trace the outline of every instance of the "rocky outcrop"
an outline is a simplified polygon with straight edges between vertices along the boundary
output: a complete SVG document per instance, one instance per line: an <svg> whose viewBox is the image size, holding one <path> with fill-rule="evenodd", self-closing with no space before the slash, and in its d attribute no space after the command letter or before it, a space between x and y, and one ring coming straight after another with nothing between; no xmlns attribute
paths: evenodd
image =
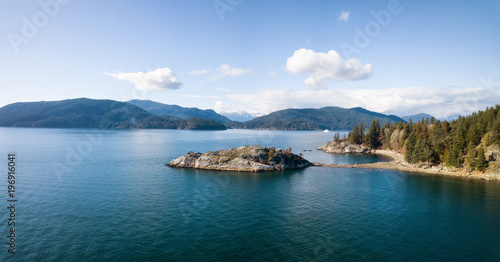
<svg viewBox="0 0 500 262"><path fill-rule="evenodd" d="M277 149L273 147L270 148L258 146L245 146L236 149L234 148L226 150L211 151L203 153L188 152L186 156L181 156L171 161L167 166L172 167L217 170L240 171L248 171L253 172L298 169L306 168L312 164L300 155L296 155L287 150Z"/></svg>
<svg viewBox="0 0 500 262"><path fill-rule="evenodd" d="M500 162L500 146L496 144L492 144L485 149L485 157L487 161L493 161Z"/></svg>
<svg viewBox="0 0 500 262"><path fill-rule="evenodd" d="M326 144L316 149L321 150L322 150L328 153L372 153L371 149L363 145L350 144L347 142L330 142L330 141Z"/></svg>

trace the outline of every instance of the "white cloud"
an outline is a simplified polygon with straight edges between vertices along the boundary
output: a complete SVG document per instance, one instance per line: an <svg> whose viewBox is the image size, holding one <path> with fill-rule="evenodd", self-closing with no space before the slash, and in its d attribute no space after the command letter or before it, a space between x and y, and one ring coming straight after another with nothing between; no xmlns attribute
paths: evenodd
<svg viewBox="0 0 500 262"><path fill-rule="evenodd" d="M422 87L410 87L409 88L363 89L347 90L343 89L331 90L302 90L298 91L289 89L261 90L255 93L247 94L228 95L229 98L246 106L246 111L253 113L268 113L278 110L289 108L318 108L328 106L337 106L345 108L360 107L377 112L393 114L401 116L414 114L422 112L430 114L438 118L443 118L455 113L466 115L478 110L482 110L487 106L492 106L500 101L500 89L478 87L474 88L458 88Z"/></svg>
<svg viewBox="0 0 500 262"><path fill-rule="evenodd" d="M202 69L200 70L194 70L189 72L190 75L202 75L206 74L210 72L210 70L206 69Z"/></svg>
<svg viewBox="0 0 500 262"><path fill-rule="evenodd" d="M276 76L277 72L276 74L276 71L270 71L268 74L268 76L272 77Z"/></svg>
<svg viewBox="0 0 500 262"><path fill-rule="evenodd" d="M232 67L230 65L226 64L222 64L217 70L218 73L216 75L212 75L210 78L211 82L221 78L228 77L239 77L247 74L251 72L251 70Z"/></svg>
<svg viewBox="0 0 500 262"><path fill-rule="evenodd" d="M221 88L215 88L220 91L231 92L232 90L231 89Z"/></svg>
<svg viewBox="0 0 500 262"><path fill-rule="evenodd" d="M216 101L216 102L213 109L215 111L218 113L235 113L238 111L234 105L230 105L226 104L222 101Z"/></svg>
<svg viewBox="0 0 500 262"><path fill-rule="evenodd" d="M295 74L300 73L309 73L309 77L303 82L308 86L314 88L322 88L326 87L324 81L325 79L342 80L360 80L369 78L372 74L372 65L370 64L363 65L357 58L352 58L348 60L344 60L335 50L331 50L327 53L315 52L309 49L300 49L295 51L292 57L288 58L285 68L288 71Z"/></svg>
<svg viewBox="0 0 500 262"><path fill-rule="evenodd" d="M104 72L108 75L120 80L125 80L130 82L134 84L135 88L139 90L167 90L178 89L182 84L177 78L170 68L166 67L164 68L159 68L155 70L147 72L125 73L120 72L118 73L114 73Z"/></svg>
<svg viewBox="0 0 500 262"><path fill-rule="evenodd" d="M348 11L342 11L342 13L338 16L337 20L340 21L348 21L349 19L350 13L352 12Z"/></svg>

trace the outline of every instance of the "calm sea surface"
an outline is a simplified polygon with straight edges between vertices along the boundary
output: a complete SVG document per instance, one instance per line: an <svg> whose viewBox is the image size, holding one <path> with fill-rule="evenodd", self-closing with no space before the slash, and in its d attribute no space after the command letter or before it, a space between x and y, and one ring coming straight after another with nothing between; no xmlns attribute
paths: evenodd
<svg viewBox="0 0 500 262"><path fill-rule="evenodd" d="M0 261L360 261L500 261L500 183L460 179L383 170L312 167L298 171L250 174L244 173L174 169L165 166L169 161L190 151L202 152L254 144L283 148L291 146L294 153L302 153L309 161L347 164L388 160L374 156L352 155L331 155L315 150L333 138L334 132L232 130L222 131L146 130L37 129L19 128L0 128L0 165L4 178L0 180L0 191L2 206L0 225ZM7 183L7 153L16 153L16 255L8 254L9 217Z"/></svg>

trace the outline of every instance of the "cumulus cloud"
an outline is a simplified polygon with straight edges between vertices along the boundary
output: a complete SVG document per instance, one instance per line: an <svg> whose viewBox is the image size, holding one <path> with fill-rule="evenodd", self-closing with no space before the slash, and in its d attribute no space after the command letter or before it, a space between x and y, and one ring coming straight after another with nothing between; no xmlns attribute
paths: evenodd
<svg viewBox="0 0 500 262"><path fill-rule="evenodd" d="M190 75L202 75L206 74L210 72L210 70L206 69L202 69L200 70L194 70L189 72Z"/></svg>
<svg viewBox="0 0 500 262"><path fill-rule="evenodd" d="M231 99L245 105L249 113L268 113L278 110L289 108L316 108L328 106L337 106L345 108L362 107L372 111L398 115L410 115L422 112L431 114L439 119L454 114L466 115L478 110L482 110L487 106L495 105L500 99L500 90L491 88L478 87L474 88L453 88L427 87L410 87L408 88L368 89L361 89L347 90L343 89L333 90L296 90L288 89L260 90L256 93L231 95L226 96Z"/></svg>
<svg viewBox="0 0 500 262"><path fill-rule="evenodd" d="M216 101L216 102L213 109L215 111L218 113L234 113L238 112L238 110L234 105L226 104L222 101Z"/></svg>
<svg viewBox="0 0 500 262"><path fill-rule="evenodd" d="M268 74L268 76L272 77L276 76L277 72L276 74L276 71L270 71Z"/></svg>
<svg viewBox="0 0 500 262"><path fill-rule="evenodd" d="M216 70L217 74L211 76L209 80L214 81L221 78L228 77L239 77L250 73L251 71L247 69L244 69L233 67L227 64L223 64Z"/></svg>
<svg viewBox="0 0 500 262"><path fill-rule="evenodd" d="M342 11L340 15L338 16L337 20L340 21L348 21L349 19L350 13L352 12L348 11Z"/></svg>
<svg viewBox="0 0 500 262"><path fill-rule="evenodd" d="M285 68L288 71L295 74L302 73L309 73L309 77L303 82L308 86L314 88L324 88L325 86L324 79L342 80L361 80L369 78L372 74L372 65L370 64L363 65L357 58L352 58L348 60L344 60L335 50L331 50L326 53L318 52L308 49L300 49L295 51L292 57L288 58Z"/></svg>
<svg viewBox="0 0 500 262"><path fill-rule="evenodd" d="M130 82L134 84L135 88L139 90L167 90L178 89L182 84L177 78L170 68L166 67L164 68L159 68L155 70L147 72L125 73L120 72L118 73L114 73L104 72L108 75L120 80L125 80Z"/></svg>

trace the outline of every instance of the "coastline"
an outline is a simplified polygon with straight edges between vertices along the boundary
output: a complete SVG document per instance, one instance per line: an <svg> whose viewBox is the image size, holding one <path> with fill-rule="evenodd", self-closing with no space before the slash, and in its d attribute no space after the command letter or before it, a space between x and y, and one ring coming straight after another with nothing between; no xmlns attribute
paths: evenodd
<svg viewBox="0 0 500 262"><path fill-rule="evenodd" d="M443 166L422 166L407 163L404 159L403 155L397 152L390 150L372 150L369 154L377 154L386 156L391 158L394 160L387 162L380 162L360 164L349 165L331 164L327 164L312 162L313 166L319 166L339 168L357 168L380 169L386 169L407 172L424 174L441 175L475 179L481 179L489 181L500 181L500 177L496 176L489 176L485 173L476 171L468 172L460 168L452 171Z"/></svg>

